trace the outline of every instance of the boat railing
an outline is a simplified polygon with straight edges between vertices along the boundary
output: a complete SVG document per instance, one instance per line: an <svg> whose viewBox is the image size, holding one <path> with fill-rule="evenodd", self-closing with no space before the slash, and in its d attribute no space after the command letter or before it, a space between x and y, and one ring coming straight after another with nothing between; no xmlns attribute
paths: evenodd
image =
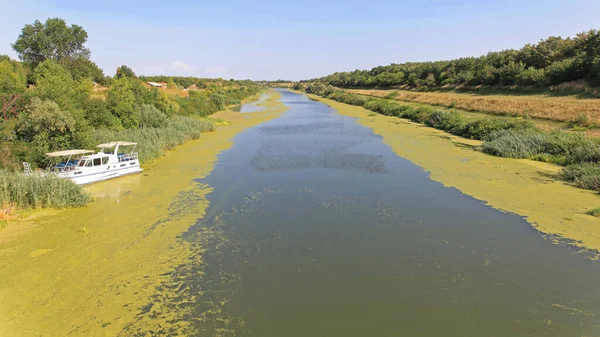
<svg viewBox="0 0 600 337"><path fill-rule="evenodd" d="M120 153L118 154L118 158L119 162L126 162L136 160L138 160L138 154L137 152L134 152L130 153Z"/></svg>

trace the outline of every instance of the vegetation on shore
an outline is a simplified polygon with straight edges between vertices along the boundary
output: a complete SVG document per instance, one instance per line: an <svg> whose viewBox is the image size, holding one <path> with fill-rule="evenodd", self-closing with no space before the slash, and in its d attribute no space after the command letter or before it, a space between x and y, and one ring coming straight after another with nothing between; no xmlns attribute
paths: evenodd
<svg viewBox="0 0 600 337"><path fill-rule="evenodd" d="M15 206L19 209L44 208L54 208L78 206L85 205L90 199L89 195L83 192L81 188L68 180L59 178L53 175L42 176L32 175L24 175L20 173L11 172L4 170L0 170L0 205L11 207Z"/></svg>
<svg viewBox="0 0 600 337"><path fill-rule="evenodd" d="M357 70L350 72L340 72L318 79L323 83L345 88L356 87L382 87L405 86L409 88L431 88L462 85L474 87L479 85L524 86L546 87L557 86L570 82L581 81L581 87L600 85L600 30L592 30L578 34L572 38L550 37L535 44L528 44L518 50L512 49L489 53L479 57L469 57L446 61L405 63L376 67L370 70Z"/></svg>
<svg viewBox="0 0 600 337"><path fill-rule="evenodd" d="M518 116L529 117L561 122L567 125L581 127L600 126L600 99L579 99L571 96L555 97L527 95L508 95L499 93L484 95L478 93L444 92L428 92L401 90L383 90L345 89L346 92L377 97L385 97L405 102L420 103L450 108L454 108L472 112L480 112L493 115L508 116Z"/></svg>
<svg viewBox="0 0 600 337"><path fill-rule="evenodd" d="M157 156L166 150L191 139L197 139L202 132L215 130L212 122L204 117L259 93L262 88L249 81L203 79L191 77L138 77L129 66L118 67L113 77L107 77L97 65L90 60L90 51L85 46L87 32L78 25L68 26L64 20L58 18L26 25L13 46L22 62L12 60L7 56L0 56L0 95L21 94L15 105L17 113L0 122L0 173L4 182L1 203L16 204L21 208L77 206L86 200L79 188L68 181L58 184L52 178L25 177L18 173L22 168L21 162L29 162L34 169L46 165L44 153L67 149L92 149L97 144L109 141L122 140L139 142L138 151L142 162ZM151 80L165 81L171 87L167 90L154 88L145 83ZM37 187L22 192L24 184L30 184ZM69 193L73 194L72 198L65 196Z"/></svg>
<svg viewBox="0 0 600 337"><path fill-rule="evenodd" d="M363 107L369 110L390 116L405 118L460 136L484 141L481 149L486 153L502 157L531 159L566 166L560 175L563 179L583 188L600 191L600 139L586 137L581 133L571 132L567 133L558 131L546 132L537 129L528 118L484 116L466 116L450 109L446 109L429 106L416 107L412 105L400 103L396 100L357 95L341 91L329 86L318 84L311 84L307 86L297 85L294 89L303 89L311 93L340 102Z"/></svg>

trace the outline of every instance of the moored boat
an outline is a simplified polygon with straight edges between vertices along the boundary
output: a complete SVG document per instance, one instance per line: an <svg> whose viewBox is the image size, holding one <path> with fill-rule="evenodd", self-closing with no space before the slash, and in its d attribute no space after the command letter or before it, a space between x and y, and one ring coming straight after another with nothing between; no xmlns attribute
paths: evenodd
<svg viewBox="0 0 600 337"><path fill-rule="evenodd" d="M80 185L92 183L122 176L142 172L143 170L140 166L137 152L134 151L138 143L130 142L119 141L96 145L99 150L96 154L89 150L73 150L59 151L45 154L50 158L61 157L67 157L66 161L62 161L57 164L53 164L49 167L49 171L62 178L69 179ZM131 152L119 152L124 147L132 147Z"/></svg>

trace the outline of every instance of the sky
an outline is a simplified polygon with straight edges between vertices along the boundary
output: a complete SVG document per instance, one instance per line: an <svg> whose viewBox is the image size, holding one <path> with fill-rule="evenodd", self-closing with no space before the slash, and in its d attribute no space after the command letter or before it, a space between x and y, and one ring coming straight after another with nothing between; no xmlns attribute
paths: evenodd
<svg viewBox="0 0 600 337"><path fill-rule="evenodd" d="M411 61L431 61L483 55L490 51L521 47L527 43L534 43L549 36L571 36L590 29L600 29L600 0L373 0L369 1L341 0L323 0L211 1L197 0L167 1L143 0L0 0L3 15L0 21L0 53L18 58L11 47L24 25L52 17L64 18L67 23L81 25L88 33L87 47L91 50L91 58L110 76L114 75L116 68L124 64L130 66L139 75L169 75L264 80L288 79L295 80L315 78L337 72Z"/></svg>

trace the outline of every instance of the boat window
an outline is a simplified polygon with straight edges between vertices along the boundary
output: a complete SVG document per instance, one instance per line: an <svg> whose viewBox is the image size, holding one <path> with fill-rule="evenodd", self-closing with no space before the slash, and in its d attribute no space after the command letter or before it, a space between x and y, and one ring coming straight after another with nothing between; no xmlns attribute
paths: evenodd
<svg viewBox="0 0 600 337"><path fill-rule="evenodd" d="M87 160L86 163L85 167L86 166L87 167L91 167L92 165L92 160Z"/></svg>
<svg viewBox="0 0 600 337"><path fill-rule="evenodd" d="M101 164L101 158L94 158L93 161L94 166L100 166Z"/></svg>
<svg viewBox="0 0 600 337"><path fill-rule="evenodd" d="M102 157L102 165L106 165L108 163L109 159L109 157Z"/></svg>
<svg viewBox="0 0 600 337"><path fill-rule="evenodd" d="M82 167L85 165L86 161L87 160L80 160L77 165L77 166Z"/></svg>

